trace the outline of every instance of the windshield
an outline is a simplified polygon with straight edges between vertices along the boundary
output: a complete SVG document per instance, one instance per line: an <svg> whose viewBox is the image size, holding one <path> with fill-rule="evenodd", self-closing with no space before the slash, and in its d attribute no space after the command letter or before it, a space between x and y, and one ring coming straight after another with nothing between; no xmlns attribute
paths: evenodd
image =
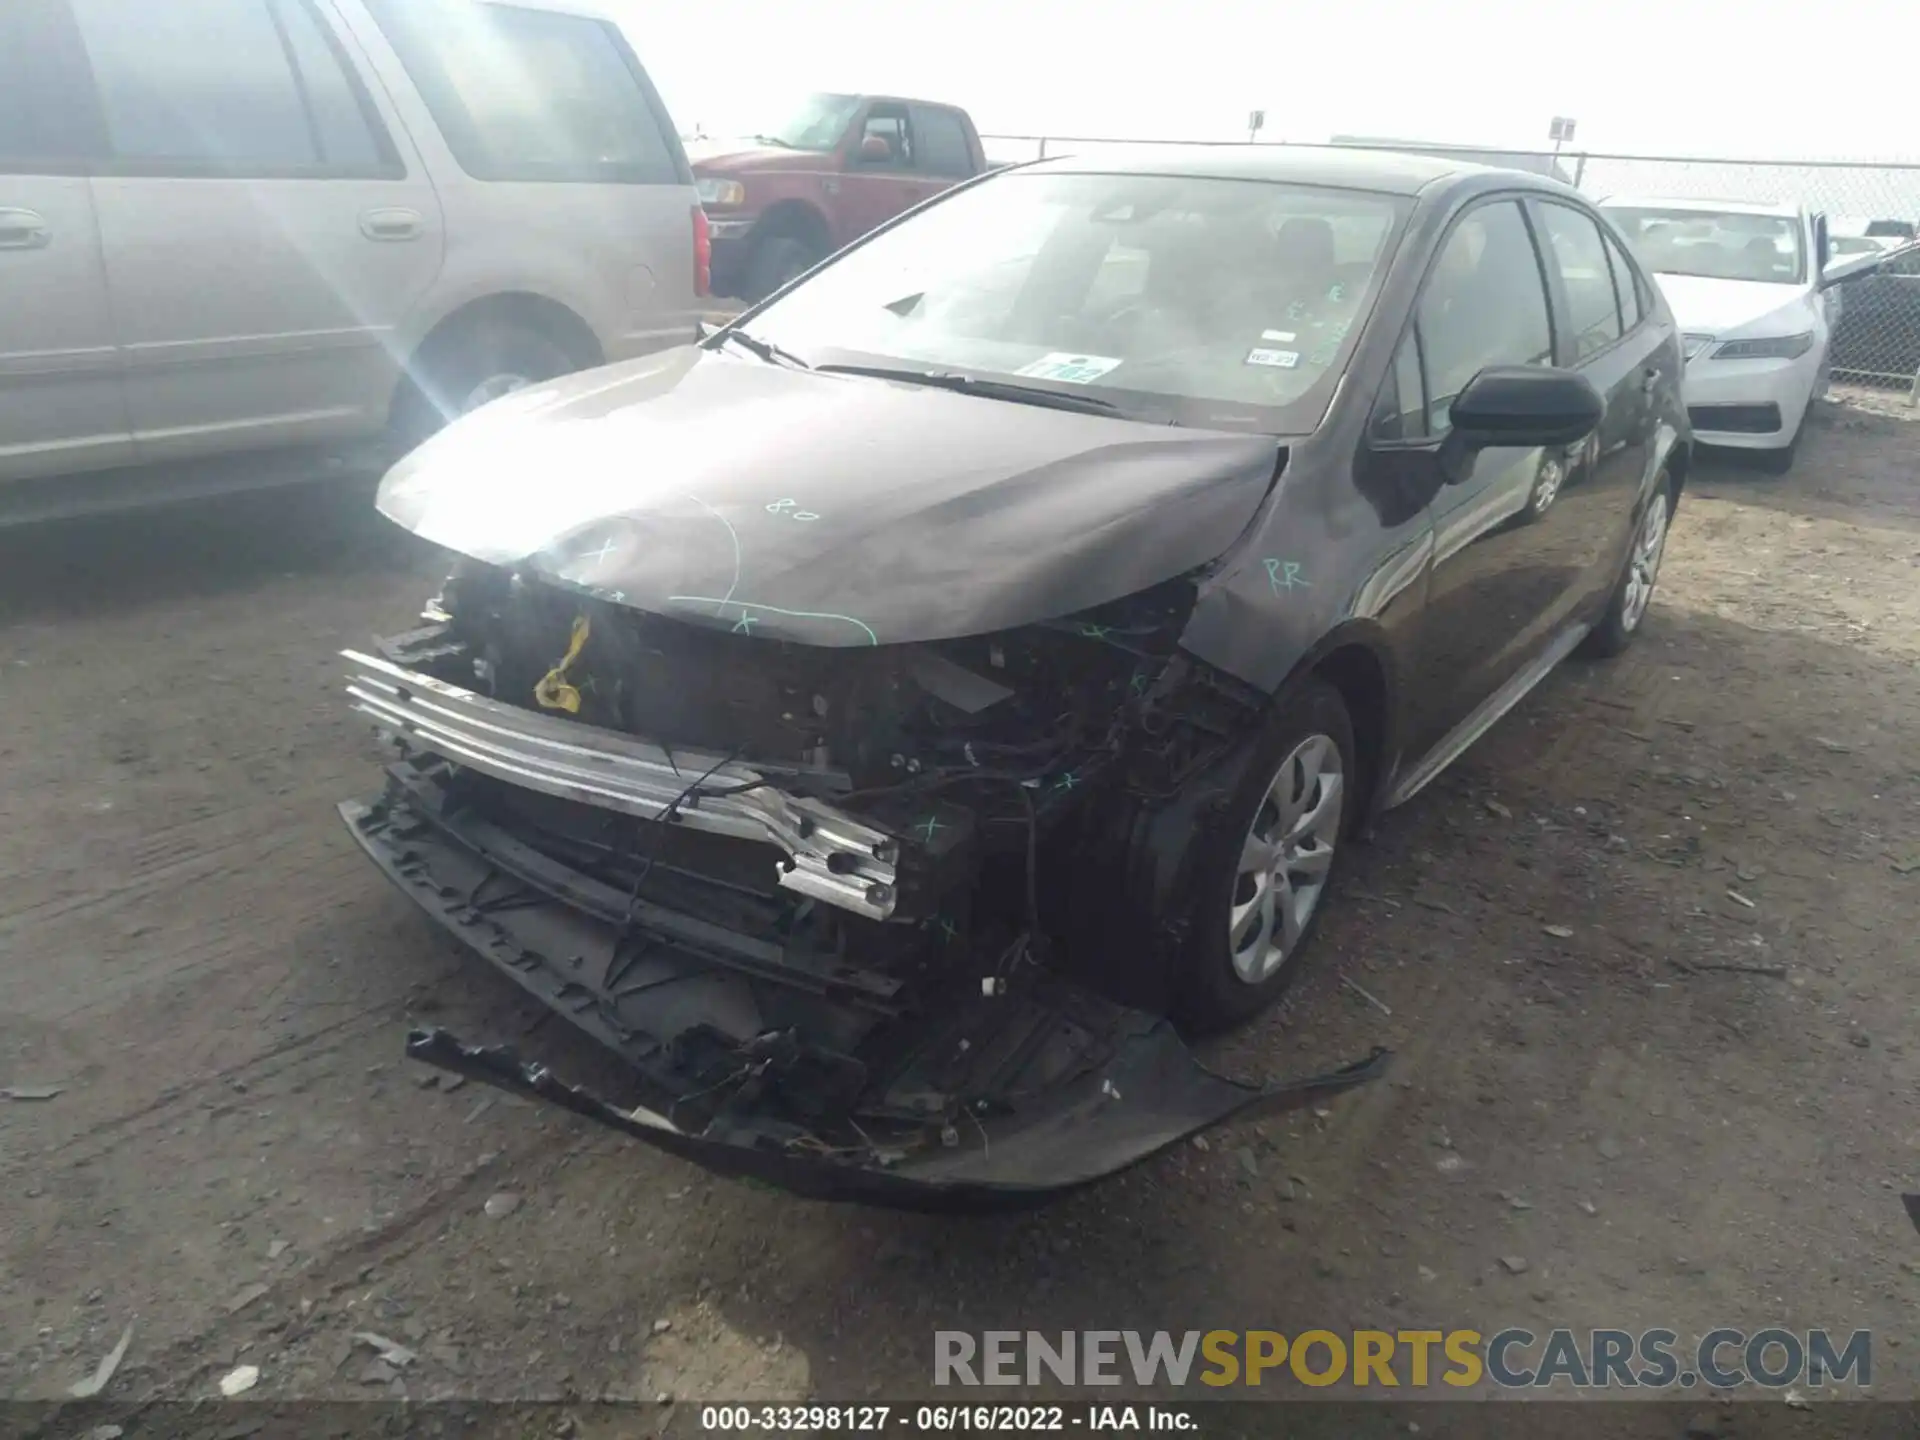
<svg viewBox="0 0 1920 1440"><path fill-rule="evenodd" d="M1807 279L1800 221L1793 217L1734 212L1720 213L1689 209L1607 207L1604 212L1623 232L1644 266L1657 273L1780 284L1801 284Z"/></svg>
<svg viewBox="0 0 1920 1440"><path fill-rule="evenodd" d="M1317 426L1365 316L1409 202L1392 196L1231 179L1025 171L1008 173L963 190L861 245L747 322L750 332L816 364L853 363L972 375L1103 398L1127 415L1208 427L1300 434Z"/></svg>
<svg viewBox="0 0 1920 1440"><path fill-rule="evenodd" d="M757 119L748 133L753 138L770 142L780 147L813 152L832 151L844 136L860 103L859 97L827 93L817 93L803 96L779 106Z"/></svg>

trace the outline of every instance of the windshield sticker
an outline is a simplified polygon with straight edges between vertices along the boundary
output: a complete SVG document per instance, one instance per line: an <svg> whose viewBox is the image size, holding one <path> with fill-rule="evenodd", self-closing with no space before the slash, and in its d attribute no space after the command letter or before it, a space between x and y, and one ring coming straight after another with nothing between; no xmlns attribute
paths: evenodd
<svg viewBox="0 0 1920 1440"><path fill-rule="evenodd" d="M1285 331L1273 329L1264 329L1261 334L1261 340L1268 342L1288 343L1296 340L1296 333L1292 331Z"/></svg>
<svg viewBox="0 0 1920 1440"><path fill-rule="evenodd" d="M1282 368L1293 368L1298 365L1300 357L1297 351L1265 348L1255 348L1247 354L1244 364Z"/></svg>
<svg viewBox="0 0 1920 1440"><path fill-rule="evenodd" d="M1053 352L1015 371L1020 376L1058 381L1063 383L1080 384L1090 383L1108 374L1123 362L1120 358L1076 354L1065 352Z"/></svg>

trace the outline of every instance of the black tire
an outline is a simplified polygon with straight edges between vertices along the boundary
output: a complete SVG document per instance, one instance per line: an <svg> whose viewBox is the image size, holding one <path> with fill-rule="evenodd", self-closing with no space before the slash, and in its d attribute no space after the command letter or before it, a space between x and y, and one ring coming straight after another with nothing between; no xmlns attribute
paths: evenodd
<svg viewBox="0 0 1920 1440"><path fill-rule="evenodd" d="M772 234L760 238L754 244L744 271L744 298L750 303L758 303L818 262L823 255L819 248L803 238L790 234Z"/></svg>
<svg viewBox="0 0 1920 1440"><path fill-rule="evenodd" d="M1584 639L1577 653L1586 658L1601 659L1617 656L1625 651L1638 633L1652 599L1650 594L1635 615L1629 612L1629 587L1648 515L1654 506L1662 507L1668 520L1674 512L1670 476L1663 470L1647 503L1648 508L1636 517L1628 554L1601 618ZM1658 569L1656 565L1652 586L1657 589Z"/></svg>
<svg viewBox="0 0 1920 1440"><path fill-rule="evenodd" d="M1790 472L1796 460L1799 436L1798 431L1785 447L1768 450L1756 450L1748 452L1750 466L1761 473L1779 476Z"/></svg>
<svg viewBox="0 0 1920 1440"><path fill-rule="evenodd" d="M407 391L395 412L395 440L410 450L472 407L476 391L491 378L513 376L532 384L570 373L587 364L541 330L513 321L483 320L452 326L430 338L416 357Z"/></svg>
<svg viewBox="0 0 1920 1440"><path fill-rule="evenodd" d="M1190 890L1195 899L1189 918L1190 945L1179 981L1178 1014L1188 1028L1206 1033L1241 1023L1276 1001L1296 979L1344 857L1345 843L1360 792L1352 723L1338 689L1314 676L1293 686L1276 700L1260 733L1252 739L1240 781L1213 829L1200 841ZM1330 738L1340 758L1342 781L1331 866L1300 934L1272 975L1253 983L1236 972L1228 918L1242 882L1239 859L1250 830L1267 805L1270 784L1295 750L1315 736Z"/></svg>

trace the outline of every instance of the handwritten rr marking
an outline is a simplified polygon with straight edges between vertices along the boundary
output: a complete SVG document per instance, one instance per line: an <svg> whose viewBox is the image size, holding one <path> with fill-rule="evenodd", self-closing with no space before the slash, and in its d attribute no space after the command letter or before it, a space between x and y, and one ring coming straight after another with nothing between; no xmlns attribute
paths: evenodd
<svg viewBox="0 0 1920 1440"><path fill-rule="evenodd" d="M798 507L798 502L790 498L781 498L765 506L768 513L777 514L785 514L796 521L811 522L820 519L819 514Z"/></svg>
<svg viewBox="0 0 1920 1440"><path fill-rule="evenodd" d="M1300 576L1301 566L1296 562L1268 558L1264 563L1272 592L1277 595L1295 588L1311 588L1309 583Z"/></svg>

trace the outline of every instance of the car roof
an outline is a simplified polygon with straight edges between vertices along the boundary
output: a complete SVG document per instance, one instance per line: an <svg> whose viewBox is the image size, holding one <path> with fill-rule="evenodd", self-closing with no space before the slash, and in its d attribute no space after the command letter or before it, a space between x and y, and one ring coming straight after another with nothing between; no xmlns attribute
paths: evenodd
<svg viewBox="0 0 1920 1440"><path fill-rule="evenodd" d="M1633 196L1608 196L1598 202L1601 207L1623 207L1725 214L1747 214L1797 218L1803 214L1799 206L1775 202L1754 202L1697 198Z"/></svg>
<svg viewBox="0 0 1920 1440"><path fill-rule="evenodd" d="M1066 172L1133 173L1255 180L1414 196L1436 186L1493 179L1514 182L1549 193L1576 195L1571 189L1537 173L1497 169L1440 154L1413 153L1348 146L1313 146L1286 144L1209 144L1163 145L1094 142L1086 153L1064 153L1019 168Z"/></svg>

